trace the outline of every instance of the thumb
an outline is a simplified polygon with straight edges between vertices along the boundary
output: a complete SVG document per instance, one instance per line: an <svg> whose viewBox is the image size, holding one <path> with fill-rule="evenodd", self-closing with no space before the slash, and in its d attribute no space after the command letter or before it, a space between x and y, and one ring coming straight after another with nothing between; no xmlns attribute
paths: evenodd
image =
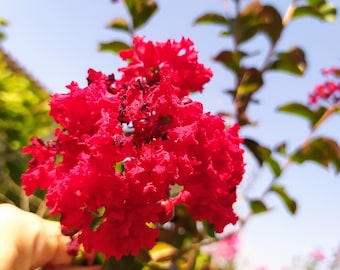
<svg viewBox="0 0 340 270"><path fill-rule="evenodd" d="M66 250L69 239L61 234L59 222L45 220L34 214L22 210L10 204L0 204L0 270L27 270L47 264L63 265L71 263L72 257L67 254Z"/></svg>

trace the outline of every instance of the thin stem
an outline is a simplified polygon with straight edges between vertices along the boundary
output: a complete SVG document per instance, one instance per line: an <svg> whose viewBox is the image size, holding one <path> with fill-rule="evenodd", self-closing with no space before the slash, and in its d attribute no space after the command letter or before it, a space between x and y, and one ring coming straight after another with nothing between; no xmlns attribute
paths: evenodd
<svg viewBox="0 0 340 270"><path fill-rule="evenodd" d="M296 8L298 0L293 0L291 4L289 6L286 12L282 22L283 26L286 26L291 20L293 16L293 14Z"/></svg>

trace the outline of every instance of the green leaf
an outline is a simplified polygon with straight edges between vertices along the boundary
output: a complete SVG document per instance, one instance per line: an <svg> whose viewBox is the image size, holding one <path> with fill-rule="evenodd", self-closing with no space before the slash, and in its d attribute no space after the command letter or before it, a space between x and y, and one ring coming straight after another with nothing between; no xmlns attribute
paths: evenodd
<svg viewBox="0 0 340 270"><path fill-rule="evenodd" d="M247 55L247 54L241 51L222 51L214 57L213 56L213 60L214 60L221 63L226 67L233 71L237 74L240 74L241 70L240 63L241 59Z"/></svg>
<svg viewBox="0 0 340 270"><path fill-rule="evenodd" d="M293 14L293 17L296 18L306 16L311 16L327 22L334 22L336 19L337 10L335 5L321 1L325 3L306 6L301 6L296 8Z"/></svg>
<svg viewBox="0 0 340 270"><path fill-rule="evenodd" d="M330 3L326 3L320 7L319 10L319 18L325 21L330 22L335 22L336 20L337 11L336 6Z"/></svg>
<svg viewBox="0 0 340 270"><path fill-rule="evenodd" d="M280 37L283 28L281 15L280 14L274 7L267 5L268 6L263 6L263 7L259 15L261 19L261 24L259 28L259 29L267 35L273 44L275 44Z"/></svg>
<svg viewBox="0 0 340 270"><path fill-rule="evenodd" d="M307 3L311 6L319 6L327 2L324 0L307 0Z"/></svg>
<svg viewBox="0 0 340 270"><path fill-rule="evenodd" d="M129 49L130 47L129 45L124 42L120 41L111 41L113 42L104 43L100 43L99 51L108 51L113 52L117 54L121 51L124 50Z"/></svg>
<svg viewBox="0 0 340 270"><path fill-rule="evenodd" d="M326 137L318 137L312 139L299 148L295 153L291 155L291 159L293 162L302 163L306 161L313 161L324 167L328 167L332 164L335 168L338 174L340 170L340 148L337 142L330 138Z"/></svg>
<svg viewBox="0 0 340 270"><path fill-rule="evenodd" d="M251 139L247 138L244 139L244 144L253 154L259 163L260 167L261 166L265 163L269 166L276 177L279 177L281 173L281 169L278 163L273 159L271 154L271 150L261 145L257 142Z"/></svg>
<svg viewBox="0 0 340 270"><path fill-rule="evenodd" d="M208 236L213 237L215 237L215 232L214 225L205 220L203 220L202 225L203 223L203 227L205 231L208 235Z"/></svg>
<svg viewBox="0 0 340 270"><path fill-rule="evenodd" d="M279 70L291 73L291 74L298 75L300 76L304 74L305 70L306 70L307 64L305 57L305 54L303 50L297 47L293 47L293 48L286 52L282 52L277 54L276 58L268 67L269 70Z"/></svg>
<svg viewBox="0 0 340 270"><path fill-rule="evenodd" d="M213 13L207 13L203 15L196 19L194 23L197 24L202 24L206 23L211 24L211 23L216 24L228 25L229 23L224 16L223 16L219 14Z"/></svg>
<svg viewBox="0 0 340 270"><path fill-rule="evenodd" d="M260 71L255 68L244 68L241 77L239 85L237 90L237 94L243 95L246 94L251 94L255 92L263 85L263 81L262 74Z"/></svg>
<svg viewBox="0 0 340 270"><path fill-rule="evenodd" d="M121 17L117 17L108 24L108 27L114 29L121 30L126 32L130 32L129 28L128 23L125 19Z"/></svg>
<svg viewBox="0 0 340 270"><path fill-rule="evenodd" d="M290 197L286 192L283 186L276 184L274 184L271 188L270 190L278 195L281 199L291 214L295 214L297 209L297 205L295 200Z"/></svg>
<svg viewBox="0 0 340 270"><path fill-rule="evenodd" d="M251 1L249 5L244 8L240 13L238 17L233 20L234 21L230 20L231 31L235 36L236 42L239 44L249 40L257 34L261 32L265 33L269 38L272 44L276 43L280 36L283 28L281 15L274 7L267 5L263 6L259 1Z"/></svg>
<svg viewBox="0 0 340 270"><path fill-rule="evenodd" d="M250 207L253 214L258 214L263 213L269 210L267 208L266 206L262 201L258 200L252 200L248 203L250 203Z"/></svg>
<svg viewBox="0 0 340 270"><path fill-rule="evenodd" d="M298 103L288 103L283 105L278 108L279 111L282 112L293 114L305 118L310 122L312 128L316 123L317 123L327 110L325 107L318 107L317 109L313 110L306 106L302 104Z"/></svg>
<svg viewBox="0 0 340 270"><path fill-rule="evenodd" d="M158 8L157 3L153 0L125 0L128 10L132 18L133 24L133 28L136 29L144 25L150 18Z"/></svg>

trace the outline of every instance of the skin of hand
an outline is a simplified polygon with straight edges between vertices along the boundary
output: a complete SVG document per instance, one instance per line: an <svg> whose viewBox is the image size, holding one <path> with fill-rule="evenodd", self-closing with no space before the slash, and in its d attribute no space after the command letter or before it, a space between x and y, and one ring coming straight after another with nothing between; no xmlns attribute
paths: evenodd
<svg viewBox="0 0 340 270"><path fill-rule="evenodd" d="M61 234L60 227L60 223L55 221L46 220L32 213L24 211L10 204L0 204L0 270L29 270L41 267L45 270L99 270L101 266L91 266L87 267L71 266L72 257L67 254L66 249L69 238Z"/></svg>

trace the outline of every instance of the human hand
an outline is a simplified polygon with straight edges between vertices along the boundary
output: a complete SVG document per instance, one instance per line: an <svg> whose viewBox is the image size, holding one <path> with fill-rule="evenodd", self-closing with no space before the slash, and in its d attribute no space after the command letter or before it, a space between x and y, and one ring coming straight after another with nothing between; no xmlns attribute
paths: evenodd
<svg viewBox="0 0 340 270"><path fill-rule="evenodd" d="M43 219L35 214L24 211L10 204L0 204L0 270L28 270L40 267L45 270L99 270L101 266L95 266L83 267L71 265L72 257L67 254L66 249L69 238L61 234L59 222L47 220Z"/></svg>

